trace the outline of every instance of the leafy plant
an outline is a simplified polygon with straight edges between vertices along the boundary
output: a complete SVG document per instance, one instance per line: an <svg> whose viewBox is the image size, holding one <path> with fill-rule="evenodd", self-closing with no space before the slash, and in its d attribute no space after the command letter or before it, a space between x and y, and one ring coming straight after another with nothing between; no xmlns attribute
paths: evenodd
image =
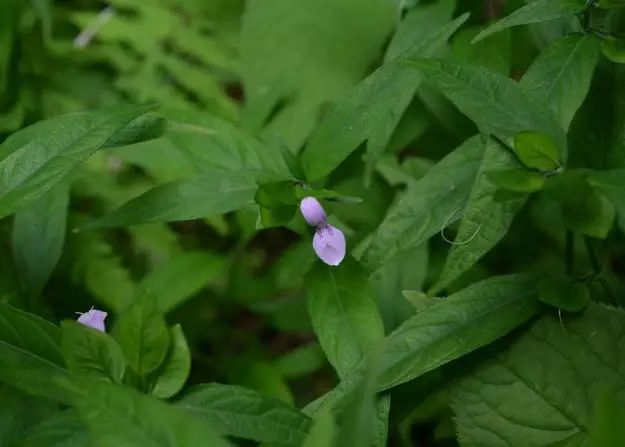
<svg viewBox="0 0 625 447"><path fill-rule="evenodd" d="M622 419L625 412L625 263L625 2L618 0L434 0L427 2L388 0L212 0L8 1L0 2L0 310L0 447L143 446L163 447L253 445L294 447L383 446L624 446Z"/></svg>

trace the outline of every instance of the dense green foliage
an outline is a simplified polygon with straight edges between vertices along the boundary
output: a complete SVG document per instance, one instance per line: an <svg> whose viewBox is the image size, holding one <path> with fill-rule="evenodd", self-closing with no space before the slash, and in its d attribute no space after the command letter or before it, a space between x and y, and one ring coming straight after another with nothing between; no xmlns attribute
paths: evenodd
<svg viewBox="0 0 625 447"><path fill-rule="evenodd" d="M450 446L471 447L624 446L625 438L625 0L0 0L0 447L197 447L244 446L319 447ZM321 254L319 240L347 239L347 254L336 267ZM298 206L305 197L316 197L324 208L312 208L319 222Z"/></svg>

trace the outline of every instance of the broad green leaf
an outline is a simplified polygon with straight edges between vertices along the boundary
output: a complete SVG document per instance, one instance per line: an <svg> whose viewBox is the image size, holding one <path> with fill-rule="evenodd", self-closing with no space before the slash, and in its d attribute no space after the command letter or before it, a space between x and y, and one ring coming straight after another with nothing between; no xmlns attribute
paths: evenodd
<svg viewBox="0 0 625 447"><path fill-rule="evenodd" d="M207 172L202 175L176 181L158 186L124 204L110 213L88 224L85 228L96 228L134 225L143 223L188 220L212 216L229 212L245 207L254 203L254 197L257 187L253 177L245 172L229 172L215 169L210 176Z"/></svg>
<svg viewBox="0 0 625 447"><path fill-rule="evenodd" d="M527 193L535 192L541 190L545 182L545 178L543 174L525 169L513 168L514 169L509 169L489 171L485 172L486 176L491 183L502 189L516 192Z"/></svg>
<svg viewBox="0 0 625 447"><path fill-rule="evenodd" d="M372 269L380 266L401 252L419 245L461 216L459 212L463 209L469 196L470 189L482 160L487 141L479 135L468 140L432 167L422 179L410 186L395 204L391 206L384 220L375 232L371 242L364 254L362 261L368 267Z"/></svg>
<svg viewBox="0 0 625 447"><path fill-rule="evenodd" d="M118 342L130 367L139 375L144 375L157 369L162 363L165 358L169 344L169 333L162 314L158 309L155 299L149 294L143 294L138 296L118 318L113 331L113 335Z"/></svg>
<svg viewBox="0 0 625 447"><path fill-rule="evenodd" d="M109 380L113 382L121 383L125 371L126 363L119 345L111 336L73 321L64 321L61 326L61 347L68 369L74 374Z"/></svg>
<svg viewBox="0 0 625 447"><path fill-rule="evenodd" d="M418 377L422 374L491 342L506 334L535 315L539 309L535 296L534 283L529 279L518 274L491 278L475 284L431 305L415 316L408 320L388 336L379 360L381 371L378 380L378 389L387 389Z"/></svg>
<svg viewBox="0 0 625 447"><path fill-rule="evenodd" d="M260 176L272 176L277 179L284 179L291 178L290 172L279 146L262 142L242 131L238 127L211 115L196 112L182 111L168 111L163 114L169 118L168 130L166 136L176 147L186 155L200 173L207 171L209 175L216 169L223 169L229 171L236 171L245 170Z"/></svg>
<svg viewBox="0 0 625 447"><path fill-rule="evenodd" d="M69 196L68 184L60 184L17 212L13 220L12 245L12 250L19 277L23 288L31 295L35 295L40 292L52 273L61 255L65 238Z"/></svg>
<svg viewBox="0 0 625 447"><path fill-rule="evenodd" d="M366 275L360 264L348 257L337 267L318 263L309 274L306 283L308 308L314 331L328 359L342 379L349 374L365 355L384 335L383 325Z"/></svg>
<svg viewBox="0 0 625 447"><path fill-rule="evenodd" d="M526 197L522 196L503 201L496 200L495 194L499 187L490 181L488 172L495 170L515 169L519 167L518 163L505 147L490 138L485 149L479 170L472 185L468 201L459 227L442 270L438 279L428 292L429 296L436 295L472 266L505 236L516 214L525 202Z"/></svg>
<svg viewBox="0 0 625 447"><path fill-rule="evenodd" d="M500 445L530 447L553 445L570 446L588 445L588 432L591 426L593 405L602 392L610 390L616 399L625 404L625 313L621 310L592 303L581 316L563 316L561 322L556 314L545 315L526 332L520 335L503 353L484 361L452 388L452 407L456 415L455 419L460 445L464 447Z"/></svg>
<svg viewBox="0 0 625 447"><path fill-rule="evenodd" d="M286 378L292 379L307 376L321 369L326 363L323 351L317 343L312 343L297 348L283 355L276 360L275 364L280 373Z"/></svg>
<svg viewBox="0 0 625 447"><path fill-rule="evenodd" d="M128 129L133 129L137 120L154 108L150 106L117 106L94 111L65 115L21 131L28 134L28 141L16 134L3 145L5 151L10 152L0 163L0 216L6 216L39 197L58 183L76 167L100 148L116 144ZM129 141L123 137L124 144ZM133 137L138 137L133 130Z"/></svg>
<svg viewBox="0 0 625 447"><path fill-rule="evenodd" d="M437 14L432 29L428 25L423 27L424 34L415 35L411 47L403 52L401 56L386 63L357 85L346 99L338 102L327 114L311 135L308 143L302 154L302 164L308 181L319 180L330 173L355 150L363 141L368 141L367 150L374 160L381 156L411 99L421 81L421 77L416 75L402 63L404 59L434 55L448 39L468 18L466 14L448 23ZM429 19L429 6L420 13L419 24Z"/></svg>
<svg viewBox="0 0 625 447"><path fill-rule="evenodd" d="M436 300L386 337L378 359L380 371L376 388L381 391L407 382L469 353L502 337L537 314L540 308L532 280L521 275L494 277L472 285L441 300ZM355 389L368 365L366 360L335 388L321 398L308 405L304 410L309 414L334 406Z"/></svg>
<svg viewBox="0 0 625 447"><path fill-rule="evenodd" d="M516 10L505 18L501 19L488 27L475 37L474 43L494 33L516 26L543 22L553 20L580 13L586 8L586 0L536 0Z"/></svg>
<svg viewBox="0 0 625 447"><path fill-rule="evenodd" d="M593 447L619 447L625 437L625 426L622 422L625 418L625 403L619 401L612 393L613 390L605 390L601 396L597 398L594 404L594 415L591 427L590 438L590 445Z"/></svg>
<svg viewBox="0 0 625 447"><path fill-rule="evenodd" d="M82 447L93 444L89 435L87 429L74 410L69 409L55 414L43 420L38 424L30 429L25 435L21 443L16 444L16 447Z"/></svg>
<svg viewBox="0 0 625 447"><path fill-rule="evenodd" d="M579 281L575 281L571 278L564 276L565 277L547 278L540 280L537 287L538 296L541 301L555 308L573 312L580 311L587 305L590 300L590 293L584 282Z"/></svg>
<svg viewBox="0 0 625 447"><path fill-rule="evenodd" d="M621 8L625 7L625 1L623 0L598 0L598 5L603 8Z"/></svg>
<svg viewBox="0 0 625 447"><path fill-rule="evenodd" d="M521 88L526 92L544 100L557 117L563 129L567 130L576 112L582 104L589 90L594 71L599 55L599 42L597 38L589 34L584 36L576 35L567 36L557 41L540 54L527 71L520 82Z"/></svg>
<svg viewBox="0 0 625 447"><path fill-rule="evenodd" d="M275 0L270 3L254 1L248 3L243 18L241 41L242 76L246 99L246 104L243 115L246 126L256 131L269 121L266 131L270 134L277 134L292 148L298 148L315 124L324 104L335 100L367 74L367 70L376 59L399 16L399 2L395 0Z"/></svg>
<svg viewBox="0 0 625 447"><path fill-rule="evenodd" d="M82 380L76 384L76 391L80 395L74 400L74 405L81 418L90 430L92 438L98 446L105 447L115 446L174 447L196 447L202 445L214 447L226 447L231 445L217 435L210 425L174 406L163 403L154 398L142 394L130 388L93 380Z"/></svg>
<svg viewBox="0 0 625 447"><path fill-rule="evenodd" d="M168 398L176 394L185 384L191 368L191 354L181 326L177 324L170 329L170 337L171 341L168 353L162 365L156 372L157 377L151 392L154 395L161 398Z"/></svg>
<svg viewBox="0 0 625 447"><path fill-rule="evenodd" d="M58 406L54 403L48 400L33 397L23 393L14 388L4 384L0 384L0 402L2 402L2 410L0 413L0 445L5 446L12 446L19 445L19 443L24 437L25 432L27 432L41 420L58 410Z"/></svg>
<svg viewBox="0 0 625 447"><path fill-rule="evenodd" d="M172 310L210 284L222 278L224 268L224 259L210 252L204 251L188 251L173 258L148 274L138 285L138 294L150 294L155 300L158 308L161 312L166 313Z"/></svg>
<svg viewBox="0 0 625 447"><path fill-rule="evenodd" d="M523 131L531 131L542 132L550 137L560 152L566 153L566 138L565 133L553 114L544 103L525 92L515 81L504 76L478 66L473 66L440 59L420 59L406 62L410 66L417 69L447 97L462 112L475 122L482 133L496 136L510 146L515 135Z"/></svg>
<svg viewBox="0 0 625 447"><path fill-rule="evenodd" d="M523 131L515 134L512 149L519 159L525 166L543 171L552 171L561 166L561 153L554 144L551 138L541 132L529 131Z"/></svg>
<svg viewBox="0 0 625 447"><path fill-rule="evenodd" d="M302 444L302 447L334 447L335 443L337 429L336 422L331 410L327 410L322 412L316 417L314 422Z"/></svg>
<svg viewBox="0 0 625 447"><path fill-rule="evenodd" d="M60 349L60 336L58 327L37 316L22 311L0 302L0 381L32 395L44 397L55 401L68 402L69 394L60 382L68 377L68 371L62 367L63 361Z"/></svg>
<svg viewBox="0 0 625 447"><path fill-rule="evenodd" d="M301 444L305 438L312 424L311 419L296 409L278 399L267 397L257 392L237 386L214 384L200 386L188 394L179 401L178 405L189 412L202 418L218 432L224 435L254 440L261 442L272 442L296 446Z"/></svg>

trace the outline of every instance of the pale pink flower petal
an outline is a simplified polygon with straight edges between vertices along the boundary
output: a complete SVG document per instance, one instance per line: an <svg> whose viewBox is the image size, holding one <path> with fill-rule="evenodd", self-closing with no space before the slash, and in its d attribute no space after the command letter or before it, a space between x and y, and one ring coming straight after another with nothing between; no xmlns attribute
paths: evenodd
<svg viewBox="0 0 625 447"><path fill-rule="evenodd" d="M107 312L102 311L94 309L88 310L88 312L81 314L77 321L82 324L95 329L105 332L105 326L104 321L107 316Z"/></svg>

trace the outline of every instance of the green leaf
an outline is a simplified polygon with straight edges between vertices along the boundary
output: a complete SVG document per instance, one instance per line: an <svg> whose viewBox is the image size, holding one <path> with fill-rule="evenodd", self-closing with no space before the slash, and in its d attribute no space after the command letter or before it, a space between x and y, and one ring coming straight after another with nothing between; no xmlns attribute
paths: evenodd
<svg viewBox="0 0 625 447"><path fill-rule="evenodd" d="M458 211L463 209L468 199L470 188L481 163L487 141L479 135L468 140L432 167L422 179L410 186L395 204L391 206L385 218L376 231L370 245L365 252L362 260L365 265L371 269L378 267L392 259L397 254L420 244L462 215Z"/></svg>
<svg viewBox="0 0 625 447"><path fill-rule="evenodd" d="M63 368L63 360L60 349L60 336L58 327L34 315L16 309L4 303L0 303L0 360L0 381L27 393L56 401L67 402L69 398L69 394L65 388L61 386L61 380L67 379L68 371Z"/></svg>
<svg viewBox="0 0 625 447"><path fill-rule="evenodd" d="M74 405L81 418L89 428L93 439L98 446L105 447L114 446L175 447L196 447L200 445L215 447L228 447L229 443L224 440L207 424L180 409L139 393L133 389L100 381L81 380L77 386L80 396L75 399Z"/></svg>
<svg viewBox="0 0 625 447"><path fill-rule="evenodd" d="M472 42L476 42L494 33L516 26L544 22L569 16L580 13L586 9L586 0L536 0L516 10L511 14L489 26L474 38Z"/></svg>
<svg viewBox="0 0 625 447"><path fill-rule="evenodd" d="M308 308L313 327L326 356L341 378L349 374L365 355L384 335L383 325L365 273L358 263L350 258L346 258L337 268L318 263L309 274L306 283Z"/></svg>
<svg viewBox="0 0 625 447"><path fill-rule="evenodd" d="M333 447L335 443L337 428L335 419L331 410L321 411L316 418L309 432L303 442L301 447Z"/></svg>
<svg viewBox="0 0 625 447"><path fill-rule="evenodd" d="M603 8L620 8L625 7L625 1L623 0L598 0L598 5Z"/></svg>
<svg viewBox="0 0 625 447"><path fill-rule="evenodd" d="M241 64L246 103L243 115L245 125L256 132L269 120L266 130L269 134L277 134L292 148L298 148L315 124L324 105L337 99L349 88L363 78L383 47L399 16L399 2L395 0L275 0L270 3L248 2L243 19L241 38Z"/></svg>
<svg viewBox="0 0 625 447"><path fill-rule="evenodd" d="M260 442L273 442L297 446L303 442L312 423L311 419L296 409L278 399L267 397L257 392L237 386L215 384L200 386L188 394L179 401L178 405L189 412L206 420L215 430L224 435L254 440Z"/></svg>
<svg viewBox="0 0 625 447"><path fill-rule="evenodd" d="M158 186L133 199L106 215L86 225L84 229L133 225L144 223L177 221L195 219L222 214L239 209L254 203L254 197L257 187L253 178L247 172L229 172L216 169L211 175L205 174L187 179L183 179Z"/></svg>
<svg viewBox="0 0 625 447"><path fill-rule="evenodd" d="M312 343L297 348L283 355L275 361L276 367L283 376L288 379L299 378L309 375L319 370L326 364L324 354L320 346L316 343Z"/></svg>
<svg viewBox="0 0 625 447"><path fill-rule="evenodd" d="M238 171L245 170L260 176L272 176L277 180L292 178L290 172L279 145L262 142L242 131L237 127L216 117L203 113L184 111L166 111L163 115L169 118L168 130L166 136L181 151L186 155L200 173L207 171L209 175L217 169L221 169L229 171Z"/></svg>
<svg viewBox="0 0 625 447"><path fill-rule="evenodd" d="M594 401L602 391L612 389L615 397L623 403L625 392L625 315L623 311L592 303L581 316L563 317L561 322L557 315L546 315L534 324L530 330L521 335L502 353L479 364L452 389L452 407L456 415L455 419L460 444L464 447L494 445L533 447L552 445L587 445Z"/></svg>
<svg viewBox="0 0 625 447"><path fill-rule="evenodd" d="M519 159L525 166L543 171L551 171L557 169L560 165L561 154L550 137L540 132L532 131L524 131L516 134L514 138L513 150Z"/></svg>
<svg viewBox="0 0 625 447"><path fill-rule="evenodd" d="M64 321L61 326L62 339L61 344L63 354L69 370L74 374L83 375L111 380L120 384L124 376L126 363L119 345L112 337L102 332L73 321Z"/></svg>
<svg viewBox="0 0 625 447"><path fill-rule="evenodd" d="M54 403L48 400L33 397L23 393L14 388L4 384L0 384L0 402L2 402L2 410L0 413L0 443L4 446L18 446L26 433L41 420L58 410L58 406Z"/></svg>
<svg viewBox="0 0 625 447"><path fill-rule="evenodd" d="M539 310L532 281L520 275L494 277L475 284L431 305L415 316L408 320L388 336L379 360L382 369L378 381L378 389L387 389L418 377L422 374L491 342L506 334L516 327L533 317Z"/></svg>
<svg viewBox="0 0 625 447"><path fill-rule="evenodd" d="M358 84L347 98L337 103L327 114L311 135L308 143L301 156L304 170L309 181L319 180L330 173L355 150L363 142L368 140L367 151L374 161L381 156L411 99L421 82L421 77L417 76L401 62L405 59L433 55L441 48L448 39L468 18L466 14L447 24L446 14L430 16L433 6L421 8L419 24L432 19L432 29L429 24L422 26L423 34L414 35L411 47L398 58L388 62Z"/></svg>
<svg viewBox="0 0 625 447"><path fill-rule="evenodd" d="M590 300L590 293L584 282L574 281L567 276L554 278L545 278L538 283L538 296L541 301L553 307L571 312L581 311L587 305Z"/></svg>
<svg viewBox="0 0 625 447"><path fill-rule="evenodd" d="M437 300L408 320L385 338L379 359L380 369L376 388L380 391L405 383L494 341L508 333L537 314L541 308L536 296L533 280L521 275L494 277L472 285L443 299ZM356 369L333 390L305 408L306 413L317 412L334 405L355 389L360 379L367 369L367 358Z"/></svg>
<svg viewBox="0 0 625 447"><path fill-rule="evenodd" d="M582 104L588 93L595 67L599 57L599 42L597 38L589 34L584 36L576 35L567 36L555 42L538 56L520 81L521 88L526 92L544 101L557 117L563 129L567 130L576 112Z"/></svg>
<svg viewBox="0 0 625 447"><path fill-rule="evenodd" d="M160 398L168 398L176 394L184 385L188 377L191 367L191 354L181 327L178 323L170 329L170 335L171 343L166 357L162 365L156 373L157 377L151 393Z"/></svg>
<svg viewBox="0 0 625 447"><path fill-rule="evenodd" d="M516 169L509 169L489 171L485 172L487 179L492 183L499 188L514 192L527 193L537 192L543 188L545 181L544 175L540 173L523 169Z"/></svg>
<svg viewBox="0 0 625 447"><path fill-rule="evenodd" d="M48 417L32 428L25 434L22 442L15 446L19 447L82 447L93 444L87 429L74 410L71 409L56 413Z"/></svg>
<svg viewBox="0 0 625 447"><path fill-rule="evenodd" d="M612 390L606 390L596 401L594 405L594 418L591 426L590 441L590 445L594 447L619 447L625 437L625 426L622 422L625 418L625 403L618 401Z"/></svg>
<svg viewBox="0 0 625 447"><path fill-rule="evenodd" d="M486 146L479 170L471 187L470 193L459 228L442 270L438 279L428 292L430 296L435 295L442 290L471 267L506 235L514 218L527 199L524 195L518 198L502 201L496 200L497 185L490 182L488 172L499 169L514 169L518 167L518 163L505 147L490 138Z"/></svg>
<svg viewBox="0 0 625 447"><path fill-rule="evenodd" d="M566 138L565 133L553 114L544 103L525 92L516 82L502 75L483 68L439 59L421 59L405 62L419 71L432 83L463 113L476 123L482 133L496 136L511 147L514 136L520 132L529 130L543 133L551 138L560 152L566 153Z"/></svg>
<svg viewBox="0 0 625 447"><path fill-rule="evenodd" d="M601 50L603 55L611 61L617 63L621 64L625 64L625 39L604 39L601 43Z"/></svg>
<svg viewBox="0 0 625 447"><path fill-rule="evenodd" d="M224 259L210 252L204 251L188 251L171 259L151 272L139 283L137 295L150 294L156 302L157 307L161 312L166 313L172 310L213 282L222 278L224 267Z"/></svg>
<svg viewBox="0 0 625 447"><path fill-rule="evenodd" d="M77 166L100 148L116 144L120 135L127 135L128 128L133 126L137 119L154 108L150 106L117 106L94 111L66 115L33 126L17 133L3 144L4 150L10 152L0 163L0 216L6 216L39 197L59 182ZM29 139L20 136L20 132L27 134ZM140 135L133 134L137 140Z"/></svg>
<svg viewBox="0 0 625 447"><path fill-rule="evenodd" d="M139 375L145 375L157 369L162 363L165 358L169 344L169 333L162 314L158 309L155 299L149 294L144 294L138 296L120 316L113 330L113 335L118 342L130 367Z"/></svg>
<svg viewBox="0 0 625 447"><path fill-rule="evenodd" d="M611 201L620 220L621 226L625 225L625 168L605 171L591 171L588 177L588 181L594 190L607 198Z"/></svg>
<svg viewBox="0 0 625 447"><path fill-rule="evenodd" d="M12 241L12 250L19 277L23 288L31 295L35 295L40 292L52 273L61 255L65 238L69 196L68 184L60 184L55 187L16 213L13 223Z"/></svg>

